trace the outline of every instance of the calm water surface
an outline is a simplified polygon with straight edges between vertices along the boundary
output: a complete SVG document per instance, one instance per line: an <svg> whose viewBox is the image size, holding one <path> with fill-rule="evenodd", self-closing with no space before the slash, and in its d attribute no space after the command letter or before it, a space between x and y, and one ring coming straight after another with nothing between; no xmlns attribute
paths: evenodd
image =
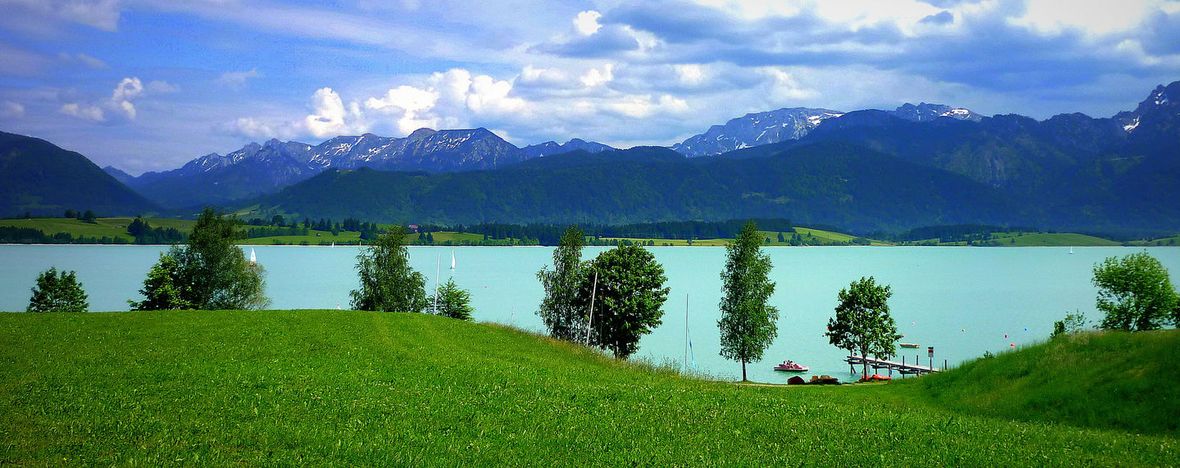
<svg viewBox="0 0 1180 468"><path fill-rule="evenodd" d="M770 370L776 362L789 358L810 366L815 374L850 375L841 351L830 346L822 335L835 306L837 291L859 277L871 275L894 288L890 306L905 341L922 344L922 350L902 350L910 362L919 352L926 363L925 346L936 346L936 362L956 362L1047 338L1054 322L1075 309L1096 320L1094 287L1090 283L1092 265L1108 256L1124 255L1140 250L1129 248L1075 248L1072 255L1064 248L850 247L766 248L774 265L772 277L778 284L771 303L780 309L779 335L761 363L750 365L751 379L779 383L788 377ZM650 249L665 269L671 291L664 308L663 324L642 340L638 356L659 363L684 361L686 322L692 346L691 360L697 370L724 379L740 377L740 365L720 358L717 325L724 251L721 247L660 247ZM411 264L428 277L428 288L433 288L436 266L444 282L449 277L470 291L477 321L498 322L533 330L544 330L535 312L543 293L534 273L551 261L551 247L410 247ZM89 296L92 311L127 310L127 299L136 299L146 272L165 248L152 246L50 246L0 245L0 310L25 310L36 274L52 266L76 271ZM355 247L255 246L258 260L267 269L267 292L275 309L348 308L348 292L356 286ZM1172 272L1174 282L1180 278L1180 248L1148 248ZM590 258L605 248L586 248L585 258ZM449 269L452 250L458 267ZM690 315L685 321L686 299Z"/></svg>

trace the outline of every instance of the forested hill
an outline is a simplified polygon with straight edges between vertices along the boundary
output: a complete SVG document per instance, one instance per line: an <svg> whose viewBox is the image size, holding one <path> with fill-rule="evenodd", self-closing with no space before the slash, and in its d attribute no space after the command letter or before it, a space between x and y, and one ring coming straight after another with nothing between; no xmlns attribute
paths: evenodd
<svg viewBox="0 0 1180 468"><path fill-rule="evenodd" d="M370 170L330 171L244 206L258 206L262 212L279 212L312 217L355 217L386 222L465 224L492 222L529 223L587 223L612 224L680 220L725 220L744 217L787 218L801 222L832 224L863 231L973 222L1017 225L1036 217L1036 213L996 189L943 170L916 165L881 153L841 143L826 143L791 149L765 158L744 159L716 158L687 159L669 149L649 147L597 154L572 154L564 158L544 158L493 171L440 174L383 172Z"/></svg>
<svg viewBox="0 0 1180 468"><path fill-rule="evenodd" d="M79 153L66 150L41 139L15 134L0 132L0 216L9 217L28 214L36 216L59 216L67 209L92 211L100 215L136 214L159 209L156 205L134 192Z"/></svg>

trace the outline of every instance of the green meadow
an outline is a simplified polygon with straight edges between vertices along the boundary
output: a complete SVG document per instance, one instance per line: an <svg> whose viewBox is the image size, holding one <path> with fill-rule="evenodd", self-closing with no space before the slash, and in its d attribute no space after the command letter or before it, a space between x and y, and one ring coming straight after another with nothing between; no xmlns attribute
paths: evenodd
<svg viewBox="0 0 1180 468"><path fill-rule="evenodd" d="M1176 373L1156 371L1176 362L1180 332L1096 335L1035 347L966 365L944 374L886 384L815 387L744 385L685 377L668 368L613 360L593 351L502 326L462 322L430 315L339 311L178 311L76 314L0 314L0 464L185 465L189 464L344 465L631 465L811 465L1030 466L1077 464L1122 465L1169 465L1180 459L1180 437L1174 425L1142 414L1177 415ZM1079 396L1102 407L1091 415L1053 399ZM1070 374L1103 359L1093 371Z"/></svg>

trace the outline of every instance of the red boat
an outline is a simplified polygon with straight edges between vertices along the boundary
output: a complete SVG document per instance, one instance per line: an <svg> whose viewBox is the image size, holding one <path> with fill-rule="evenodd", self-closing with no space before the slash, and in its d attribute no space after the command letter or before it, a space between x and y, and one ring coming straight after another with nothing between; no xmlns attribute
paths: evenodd
<svg viewBox="0 0 1180 468"><path fill-rule="evenodd" d="M809 367L796 363L790 360L787 360L779 364L774 367L774 371L791 372L805 372L809 371Z"/></svg>

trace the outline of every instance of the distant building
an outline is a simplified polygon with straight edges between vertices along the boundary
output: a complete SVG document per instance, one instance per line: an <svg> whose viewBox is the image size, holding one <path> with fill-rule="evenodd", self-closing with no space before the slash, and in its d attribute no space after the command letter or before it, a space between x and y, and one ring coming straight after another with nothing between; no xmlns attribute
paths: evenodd
<svg viewBox="0 0 1180 468"><path fill-rule="evenodd" d="M419 230L419 225L415 224L411 224L407 226L408 230L412 233L417 233Z"/></svg>

